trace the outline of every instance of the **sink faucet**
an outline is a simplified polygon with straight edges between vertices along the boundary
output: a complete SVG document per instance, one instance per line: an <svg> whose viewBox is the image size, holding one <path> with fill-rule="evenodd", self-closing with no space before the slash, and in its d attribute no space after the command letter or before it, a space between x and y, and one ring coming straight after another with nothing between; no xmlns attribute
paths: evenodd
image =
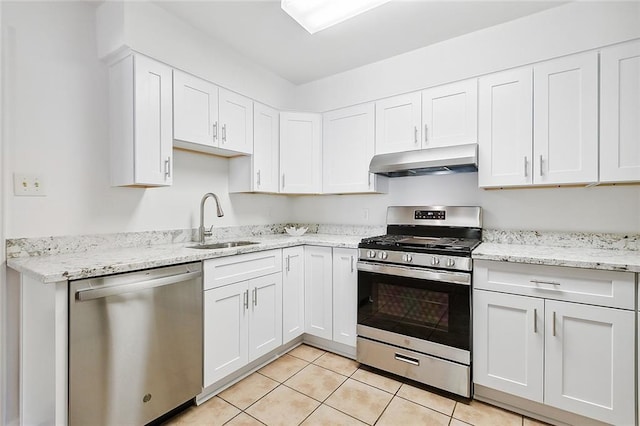
<svg viewBox="0 0 640 426"><path fill-rule="evenodd" d="M212 235L213 224L209 230L205 230L204 223L204 206L207 199L211 197L215 199L217 210L217 216L221 218L224 214L220 205L218 197L213 193L206 193L203 197L200 204L200 225L198 229L198 240L201 245L205 242L205 237Z"/></svg>

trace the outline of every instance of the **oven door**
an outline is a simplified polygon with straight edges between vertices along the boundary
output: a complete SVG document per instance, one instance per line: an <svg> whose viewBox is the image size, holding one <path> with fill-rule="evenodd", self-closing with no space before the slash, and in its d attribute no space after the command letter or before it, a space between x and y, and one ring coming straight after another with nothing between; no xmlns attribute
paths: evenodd
<svg viewBox="0 0 640 426"><path fill-rule="evenodd" d="M434 343L436 348L443 347L456 348L465 354L463 362L468 363L471 338L471 312L470 307L471 273L443 271L361 261L358 264L358 334L371 339L385 341L402 346L409 339L399 339L397 335ZM434 351L422 350L428 353Z"/></svg>

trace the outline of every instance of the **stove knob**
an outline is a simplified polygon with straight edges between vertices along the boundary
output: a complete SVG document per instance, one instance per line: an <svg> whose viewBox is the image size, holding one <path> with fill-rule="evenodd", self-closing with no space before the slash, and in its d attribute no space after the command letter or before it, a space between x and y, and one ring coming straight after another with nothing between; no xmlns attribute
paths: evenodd
<svg viewBox="0 0 640 426"><path fill-rule="evenodd" d="M455 265L455 261L456 260L448 258L450 259L447 259L446 264L447 267L453 267Z"/></svg>
<svg viewBox="0 0 640 426"><path fill-rule="evenodd" d="M385 252L383 251L379 253L379 258L383 260L386 260L388 258L388 254Z"/></svg>
<svg viewBox="0 0 640 426"><path fill-rule="evenodd" d="M410 254L406 254L402 256L402 259L404 262L411 263L413 259L411 255Z"/></svg>
<svg viewBox="0 0 640 426"><path fill-rule="evenodd" d="M373 250L369 250L367 253L367 257L370 258L375 258L376 256L376 252Z"/></svg>
<svg viewBox="0 0 640 426"><path fill-rule="evenodd" d="M440 261L440 259L436 257L432 257L431 264L435 266L435 265L439 265Z"/></svg>

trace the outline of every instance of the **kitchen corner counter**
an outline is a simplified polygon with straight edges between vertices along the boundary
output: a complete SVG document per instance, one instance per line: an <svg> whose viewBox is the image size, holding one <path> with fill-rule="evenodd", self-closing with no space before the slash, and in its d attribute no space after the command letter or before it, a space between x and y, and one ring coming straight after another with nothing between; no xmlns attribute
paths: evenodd
<svg viewBox="0 0 640 426"><path fill-rule="evenodd" d="M567 247L546 245L515 244L488 242L484 242L472 252L472 259L543 265L547 265L618 271L640 272L640 251L634 250L610 248L576 247Z"/></svg>
<svg viewBox="0 0 640 426"><path fill-rule="evenodd" d="M198 243L191 242L151 245L124 248L94 249L78 252L36 256L11 258L7 259L7 266L21 273L26 274L39 281L47 283L88 278L178 264L259 251L303 245L310 245L351 248L356 248L363 235L308 234L296 237L284 234L254 236L248 235L238 239L253 241L258 244L222 249L200 249L188 248Z"/></svg>

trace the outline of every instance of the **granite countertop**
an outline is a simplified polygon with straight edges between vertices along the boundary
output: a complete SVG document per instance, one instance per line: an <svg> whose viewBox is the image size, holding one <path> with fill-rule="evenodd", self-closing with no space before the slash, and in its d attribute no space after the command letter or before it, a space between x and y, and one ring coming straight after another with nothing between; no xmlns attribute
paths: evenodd
<svg viewBox="0 0 640 426"><path fill-rule="evenodd" d="M605 270L620 271L640 272L640 235L626 235L586 233L540 233L532 231L506 231L490 230L484 233L485 241L476 248L471 255L473 259L544 265L574 267Z"/></svg>
<svg viewBox="0 0 640 426"><path fill-rule="evenodd" d="M335 247L356 248L363 236L357 235L308 234L298 237L293 237L286 234L247 236L239 239L257 242L258 244L222 249L194 249L188 247L195 245L195 242L185 242L121 248L95 249L77 252L25 257L7 258L7 265L13 269L45 283L81 279L177 264L240 254L303 245L313 245Z"/></svg>

